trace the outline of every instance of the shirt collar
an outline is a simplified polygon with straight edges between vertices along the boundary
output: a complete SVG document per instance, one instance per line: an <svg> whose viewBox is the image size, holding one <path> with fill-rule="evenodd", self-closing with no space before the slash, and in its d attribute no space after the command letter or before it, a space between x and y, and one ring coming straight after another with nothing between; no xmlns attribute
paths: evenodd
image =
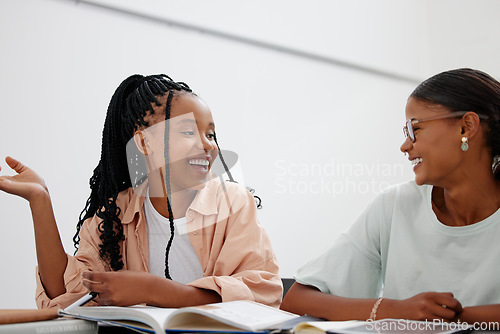
<svg viewBox="0 0 500 334"><path fill-rule="evenodd" d="M216 178L206 182L204 187L196 194L195 198L188 209L188 211L191 210L195 211L203 215L212 215L218 213L217 202L217 198L218 188L221 182Z"/></svg>
<svg viewBox="0 0 500 334"><path fill-rule="evenodd" d="M124 212L121 220L122 224L126 224L131 223L134 219L135 215L141 212L143 207L146 192L147 188L147 181L134 188L135 187L127 188L128 196L125 197L129 199L128 203L116 203L120 208L124 208L123 204L127 206Z"/></svg>
<svg viewBox="0 0 500 334"><path fill-rule="evenodd" d="M222 183L216 178L206 182L204 187L198 191L193 201L187 210L192 210L204 215L212 215L218 213L217 202L217 198L218 188ZM121 219L122 224L127 224L133 221L136 214L142 212L147 189L147 180L137 187L127 189L128 193L127 199L129 198L128 204L123 203L116 203L119 207L124 208L123 204L125 204L126 208Z"/></svg>

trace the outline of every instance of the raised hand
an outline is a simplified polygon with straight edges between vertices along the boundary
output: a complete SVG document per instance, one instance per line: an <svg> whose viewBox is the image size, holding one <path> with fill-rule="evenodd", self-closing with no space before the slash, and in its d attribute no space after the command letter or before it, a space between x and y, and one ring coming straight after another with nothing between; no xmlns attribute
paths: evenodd
<svg viewBox="0 0 500 334"><path fill-rule="evenodd" d="M13 169L17 174L13 176L0 176L0 190L4 191L8 193L22 197L29 201L31 201L35 196L42 195L48 195L48 190L42 178L34 171L17 160L11 157L6 157L5 160L9 167Z"/></svg>
<svg viewBox="0 0 500 334"><path fill-rule="evenodd" d="M51 201L49 193L44 181L36 172L15 159L7 157L5 162L18 174L13 176L0 176L0 190L22 197L29 201L33 220L39 274L49 298L54 298L64 293L65 289L63 277L67 262L67 257L61 242L54 215Z"/></svg>

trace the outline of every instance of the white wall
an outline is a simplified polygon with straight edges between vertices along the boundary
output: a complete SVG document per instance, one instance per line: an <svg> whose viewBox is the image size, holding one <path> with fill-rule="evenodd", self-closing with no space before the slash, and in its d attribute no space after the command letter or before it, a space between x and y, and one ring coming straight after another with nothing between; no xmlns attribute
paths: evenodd
<svg viewBox="0 0 500 334"><path fill-rule="evenodd" d="M67 0L0 0L0 150L2 174L12 174L3 161L4 156L12 155L37 170L49 186L62 239L67 252L73 253L72 239L78 217L89 194L88 181L99 158L101 131L108 102L114 90L123 79L133 73L167 73L177 80L187 82L209 105L213 111L221 147L238 153L245 183L254 187L263 201L260 217L271 238L280 262L282 276L291 276L297 268L324 248L358 216L360 212L383 186L412 179L411 168L399 150L405 100L416 84L408 81L396 80L330 64L132 17ZM228 1L101 0L96 2L203 27L420 80L444 69L465 66L480 68L499 78L497 36L500 27L494 15L500 8L499 2L470 0L452 1L387 0L327 1L263 1ZM0 192L0 268L0 308L33 308L35 255L31 218L27 201Z"/></svg>

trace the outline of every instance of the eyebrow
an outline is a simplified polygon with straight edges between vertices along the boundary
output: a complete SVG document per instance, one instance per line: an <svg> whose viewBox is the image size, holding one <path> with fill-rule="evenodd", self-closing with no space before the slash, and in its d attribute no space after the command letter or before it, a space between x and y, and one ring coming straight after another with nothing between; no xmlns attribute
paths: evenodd
<svg viewBox="0 0 500 334"><path fill-rule="evenodd" d="M191 119L183 119L177 122L177 124L180 124L186 122L196 124L197 122L195 120ZM210 121L209 126L211 126L215 127L215 123Z"/></svg>

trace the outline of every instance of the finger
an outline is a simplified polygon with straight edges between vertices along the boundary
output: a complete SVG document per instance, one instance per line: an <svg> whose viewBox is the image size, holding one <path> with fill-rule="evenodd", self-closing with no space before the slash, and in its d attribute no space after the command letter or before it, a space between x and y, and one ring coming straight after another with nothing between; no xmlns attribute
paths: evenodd
<svg viewBox="0 0 500 334"><path fill-rule="evenodd" d="M92 287L96 285L102 286L102 281L97 278L95 274L97 273L89 271L85 271L81 273L82 280L82 284L87 287L90 291L97 292L102 292L100 291L94 290L90 287Z"/></svg>
<svg viewBox="0 0 500 334"><path fill-rule="evenodd" d="M455 312L460 313L462 310L462 306L460 302L455 298L454 297L452 293L441 293L437 295L436 296L436 302L444 307L445 307L454 311Z"/></svg>
<svg viewBox="0 0 500 334"><path fill-rule="evenodd" d="M100 282L89 281L89 280L84 279L83 278L82 283L89 291L96 292L97 296L93 300L98 303L100 305L111 305L112 302L109 297L109 293L106 288L105 285Z"/></svg>
<svg viewBox="0 0 500 334"><path fill-rule="evenodd" d="M103 293L103 295L99 294L96 298L95 300L99 305L106 306L111 305L113 304L111 299L107 298Z"/></svg>
<svg viewBox="0 0 500 334"><path fill-rule="evenodd" d="M89 271L83 271L81 275L82 277L83 278L89 280L94 280L93 277L93 272Z"/></svg>
<svg viewBox="0 0 500 334"><path fill-rule="evenodd" d="M100 305L106 305L106 298L104 297L105 293L98 293L95 291L89 290L96 293L97 293L93 299L93 301ZM87 281L84 285L88 283Z"/></svg>
<svg viewBox="0 0 500 334"><path fill-rule="evenodd" d="M14 182L12 182L12 177L10 176L3 176L1 177L0 178L0 190L7 192L7 193L19 195L19 191L22 191L22 187L18 187L20 186Z"/></svg>
<svg viewBox="0 0 500 334"><path fill-rule="evenodd" d="M28 168L19 161L9 156L7 156L5 160L6 162L9 166L11 168L19 174L26 170Z"/></svg>
<svg viewBox="0 0 500 334"><path fill-rule="evenodd" d="M456 314L457 313L453 310L444 306L439 304L436 304L432 306L431 311L433 315L433 319L438 319L449 322L450 321L455 318Z"/></svg>
<svg viewBox="0 0 500 334"><path fill-rule="evenodd" d="M0 176L0 189L3 190L7 191L8 188L11 182L8 176Z"/></svg>
<svg viewBox="0 0 500 334"><path fill-rule="evenodd" d="M100 305L111 305L112 301L109 296L109 292L106 286L106 285L101 282L97 282L88 280L86 279L82 279L82 283L89 291L96 292L97 296L93 300L98 303Z"/></svg>
<svg viewBox="0 0 500 334"><path fill-rule="evenodd" d="M99 272L86 271L82 272L82 278L84 278L91 281L101 282L103 283L107 281L109 277L110 273L104 272Z"/></svg>
<svg viewBox="0 0 500 334"><path fill-rule="evenodd" d="M105 288L102 282L98 282L85 279L82 279L82 284L90 291L95 292L99 294L103 292Z"/></svg>

